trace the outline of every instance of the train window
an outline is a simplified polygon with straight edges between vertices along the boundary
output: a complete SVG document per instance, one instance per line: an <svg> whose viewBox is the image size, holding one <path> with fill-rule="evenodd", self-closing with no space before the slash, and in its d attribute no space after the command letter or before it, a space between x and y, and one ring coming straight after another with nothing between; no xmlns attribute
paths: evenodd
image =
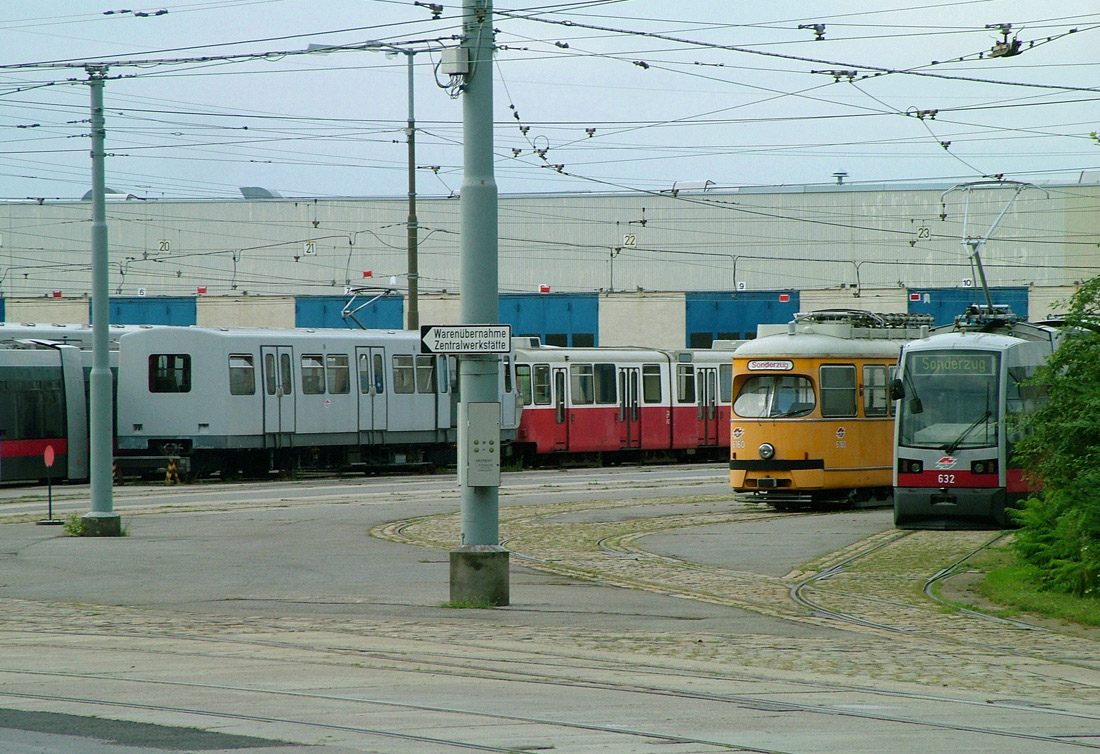
<svg viewBox="0 0 1100 754"><path fill-rule="evenodd" d="M276 391L276 380L275 359L274 354L269 353L264 356L264 371L265 387L267 395L275 395Z"/></svg>
<svg viewBox="0 0 1100 754"><path fill-rule="evenodd" d="M418 393L435 393L436 389L435 368L435 357L430 355L420 355L415 357L416 379L416 388Z"/></svg>
<svg viewBox="0 0 1100 754"><path fill-rule="evenodd" d="M60 379L11 378L0 380L0 425L3 429L2 434L4 440L43 439L63 436L65 432L63 387ZM26 371L20 368L11 371Z"/></svg>
<svg viewBox="0 0 1100 754"><path fill-rule="evenodd" d="M447 393L450 388L450 375L449 370L450 364L447 356L437 356L437 371L440 393Z"/></svg>
<svg viewBox="0 0 1100 754"><path fill-rule="evenodd" d="M695 374L694 365L690 364L677 364L677 401L681 403L695 403Z"/></svg>
<svg viewBox="0 0 1100 754"><path fill-rule="evenodd" d="M594 404L593 370L593 364L571 364L570 369L570 382L573 404L578 405Z"/></svg>
<svg viewBox="0 0 1100 754"><path fill-rule="evenodd" d="M325 390L325 373L323 357L319 355L307 355L301 356L301 381L303 394L323 394Z"/></svg>
<svg viewBox="0 0 1100 754"><path fill-rule="evenodd" d="M350 394L350 378L349 357L344 354L326 354L327 386L329 394Z"/></svg>
<svg viewBox="0 0 1100 754"><path fill-rule="evenodd" d="M415 388L414 361L412 355L395 355L392 357L393 369L393 392L399 394L409 394L413 393Z"/></svg>
<svg viewBox="0 0 1100 754"><path fill-rule="evenodd" d="M550 405L551 401L551 385L550 368L548 364L535 364L534 369L532 386L533 398L535 405Z"/></svg>
<svg viewBox="0 0 1100 754"><path fill-rule="evenodd" d="M230 395L254 395L256 390L254 359L252 355L244 354L230 354L229 359L229 377Z"/></svg>
<svg viewBox="0 0 1100 754"><path fill-rule="evenodd" d="M371 391L370 362L369 355L364 353L358 356L358 369L360 393L364 395L369 395Z"/></svg>
<svg viewBox="0 0 1100 754"><path fill-rule="evenodd" d="M642 398L644 403L660 403L663 399L663 394L661 378L661 369L659 364L643 364L642 369Z"/></svg>
<svg viewBox="0 0 1100 754"><path fill-rule="evenodd" d="M868 417L876 417L887 416L889 403L887 388L887 368L883 365L864 365L863 370L863 393L864 415Z"/></svg>
<svg viewBox="0 0 1100 754"><path fill-rule="evenodd" d="M191 392L191 357L187 354L150 354L148 361L148 379L149 391L155 393L174 393Z"/></svg>
<svg viewBox="0 0 1100 754"><path fill-rule="evenodd" d="M757 375L749 378L741 387L733 404L733 412L738 416L745 418L794 418L807 415L814 410L816 403L812 384L808 378L798 375Z"/></svg>
<svg viewBox="0 0 1100 754"><path fill-rule="evenodd" d="M596 363L594 367L594 377L595 403L602 405L611 405L617 403L616 376L616 366L612 363Z"/></svg>
<svg viewBox="0 0 1100 754"><path fill-rule="evenodd" d="M828 365L820 367L821 409L823 417L851 417L857 415L857 400L856 369L854 365Z"/></svg>
<svg viewBox="0 0 1100 754"><path fill-rule="evenodd" d="M280 386L282 395L288 395L293 394L294 390L293 388L292 367L291 357L289 353L283 353L279 355L280 373Z"/></svg>
<svg viewBox="0 0 1100 754"><path fill-rule="evenodd" d="M384 393L384 366L383 357L380 353L373 356L373 370L375 391L378 395Z"/></svg>
<svg viewBox="0 0 1100 754"><path fill-rule="evenodd" d="M527 364L516 364L516 380L518 391L525 406L532 404L531 369L531 365Z"/></svg>
<svg viewBox="0 0 1100 754"><path fill-rule="evenodd" d="M724 405L730 403L732 398L732 364L719 364L719 402Z"/></svg>

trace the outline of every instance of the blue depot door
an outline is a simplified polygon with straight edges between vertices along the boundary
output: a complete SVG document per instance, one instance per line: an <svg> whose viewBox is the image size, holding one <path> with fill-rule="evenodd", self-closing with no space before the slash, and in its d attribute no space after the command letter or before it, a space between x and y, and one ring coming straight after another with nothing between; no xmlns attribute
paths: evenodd
<svg viewBox="0 0 1100 754"><path fill-rule="evenodd" d="M111 324L191 326L196 324L196 301L194 297L178 297L157 296L153 297L112 297L109 302L109 320ZM91 317L91 304L89 300L89 317Z"/></svg>
<svg viewBox="0 0 1100 754"><path fill-rule="evenodd" d="M797 291L739 291L735 292L712 292L690 293L686 294L686 346L694 348L709 348L713 340L746 340L755 338L758 324L783 324L792 320L799 309L799 295Z"/></svg>
<svg viewBox="0 0 1100 754"><path fill-rule="evenodd" d="M320 296L298 297L295 301L295 326L306 328L356 328L398 330L404 328L403 297L392 295L379 298L372 301L372 295L359 296L354 299L350 296ZM345 306L349 307L352 316L346 319L341 315Z"/></svg>
<svg viewBox="0 0 1100 754"><path fill-rule="evenodd" d="M981 288L947 288L909 289L909 313L933 314L935 326L950 324L972 304L985 304L985 296ZM1024 287L1001 287L990 289L990 297L995 305L1008 305L1016 316L1021 319L1026 319L1028 315L1028 289Z"/></svg>
<svg viewBox="0 0 1100 754"><path fill-rule="evenodd" d="M598 294L540 294L503 294L499 296L498 309L500 323L511 325L513 336L538 336L542 343L550 345L582 347L598 345Z"/></svg>

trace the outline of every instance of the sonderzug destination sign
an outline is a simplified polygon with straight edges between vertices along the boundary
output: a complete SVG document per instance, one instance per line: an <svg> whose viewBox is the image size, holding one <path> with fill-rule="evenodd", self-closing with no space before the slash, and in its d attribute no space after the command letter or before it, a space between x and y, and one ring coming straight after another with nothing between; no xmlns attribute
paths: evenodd
<svg viewBox="0 0 1100 754"><path fill-rule="evenodd" d="M455 354L460 353L508 353L511 349L511 325L423 325L421 329L422 352Z"/></svg>

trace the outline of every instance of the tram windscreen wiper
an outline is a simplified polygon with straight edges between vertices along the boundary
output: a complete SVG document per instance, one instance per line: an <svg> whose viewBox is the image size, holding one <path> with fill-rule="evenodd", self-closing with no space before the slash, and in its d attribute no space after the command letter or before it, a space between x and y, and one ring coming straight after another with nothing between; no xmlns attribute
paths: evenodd
<svg viewBox="0 0 1100 754"><path fill-rule="evenodd" d="M972 431L992 417L992 411L987 410L973 422L951 443L942 447L947 454L954 454Z"/></svg>

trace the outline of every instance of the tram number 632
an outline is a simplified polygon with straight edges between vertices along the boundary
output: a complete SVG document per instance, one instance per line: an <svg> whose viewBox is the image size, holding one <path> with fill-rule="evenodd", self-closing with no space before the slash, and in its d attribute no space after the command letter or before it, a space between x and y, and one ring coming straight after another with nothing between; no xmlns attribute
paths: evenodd
<svg viewBox="0 0 1100 754"><path fill-rule="evenodd" d="M947 484L945 485L955 484L956 476L955 474L939 474L937 477L937 482L940 484Z"/></svg>

